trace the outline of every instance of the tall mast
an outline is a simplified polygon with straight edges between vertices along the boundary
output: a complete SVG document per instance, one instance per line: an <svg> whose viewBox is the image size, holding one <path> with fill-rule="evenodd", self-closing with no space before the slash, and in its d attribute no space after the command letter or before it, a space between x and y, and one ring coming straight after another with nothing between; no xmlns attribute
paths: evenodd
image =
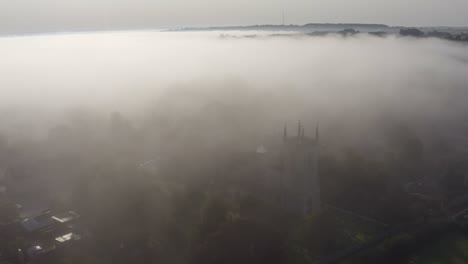
<svg viewBox="0 0 468 264"><path fill-rule="evenodd" d="M282 24L284 27L285 23L285 18L284 7L282 10Z"/></svg>

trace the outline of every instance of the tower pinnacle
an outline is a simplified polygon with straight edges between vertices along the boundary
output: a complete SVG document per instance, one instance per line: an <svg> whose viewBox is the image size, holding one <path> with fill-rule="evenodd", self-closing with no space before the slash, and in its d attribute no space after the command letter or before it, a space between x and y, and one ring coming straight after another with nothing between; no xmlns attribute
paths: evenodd
<svg viewBox="0 0 468 264"><path fill-rule="evenodd" d="M287 130L287 124L285 123L284 127L283 136L283 140L286 141L287 139L287 135L288 137L287 133L288 135Z"/></svg>
<svg viewBox="0 0 468 264"><path fill-rule="evenodd" d="M319 142L320 135L319 134L319 125L318 121L316 127L315 136L316 142Z"/></svg>
<svg viewBox="0 0 468 264"><path fill-rule="evenodd" d="M298 125L297 136L299 139L301 136L302 130L302 126L301 121L298 121Z"/></svg>

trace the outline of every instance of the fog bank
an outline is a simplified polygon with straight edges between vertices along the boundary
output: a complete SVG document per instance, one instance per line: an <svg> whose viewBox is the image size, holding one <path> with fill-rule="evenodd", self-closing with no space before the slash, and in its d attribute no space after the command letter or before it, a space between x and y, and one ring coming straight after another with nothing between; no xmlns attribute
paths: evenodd
<svg viewBox="0 0 468 264"><path fill-rule="evenodd" d="M0 79L1 130L14 135L18 129L25 134L51 127L78 109L85 109L104 118L116 111L142 122L155 115L164 116L174 122L186 122L190 120L203 120L221 129L220 121L230 124L229 130L244 129L246 125L252 125L257 134L278 133L285 121L291 123L301 119L310 127L319 120L327 128L340 130L340 125L352 130L369 120L394 119L420 125L437 124L442 128L449 124L457 124L467 114L466 103L468 88L468 46L435 39L418 39L393 37L383 38L361 36L344 38L337 36L307 38L271 38L242 39L219 38L220 32L169 33L142 31L138 32L120 32L43 35L0 38L0 71L3 75Z"/></svg>

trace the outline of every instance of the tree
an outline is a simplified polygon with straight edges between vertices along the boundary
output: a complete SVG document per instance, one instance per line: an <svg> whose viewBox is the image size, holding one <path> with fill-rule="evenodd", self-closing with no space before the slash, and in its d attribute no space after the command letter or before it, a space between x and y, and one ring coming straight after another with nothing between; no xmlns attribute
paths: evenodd
<svg viewBox="0 0 468 264"><path fill-rule="evenodd" d="M204 237L213 233L217 231L220 225L224 223L227 220L228 208L226 204L223 200L214 198L208 201L205 206L202 210L202 219L201 223L199 227L200 236Z"/></svg>
<svg viewBox="0 0 468 264"><path fill-rule="evenodd" d="M284 240L281 234L272 227L266 223L258 222L253 220L241 219L240 220L223 224L217 232L207 238L205 242L200 245L191 262L193 264L235 264L244 263L267 264L277 264L284 263L285 257L285 247Z"/></svg>
<svg viewBox="0 0 468 264"><path fill-rule="evenodd" d="M0 224L3 223L8 223L12 221L13 221L19 217L18 211L16 205L0 197Z"/></svg>
<svg viewBox="0 0 468 264"><path fill-rule="evenodd" d="M424 36L424 32L416 28L403 28L405 29L400 29L400 35L405 36L419 37L423 37Z"/></svg>

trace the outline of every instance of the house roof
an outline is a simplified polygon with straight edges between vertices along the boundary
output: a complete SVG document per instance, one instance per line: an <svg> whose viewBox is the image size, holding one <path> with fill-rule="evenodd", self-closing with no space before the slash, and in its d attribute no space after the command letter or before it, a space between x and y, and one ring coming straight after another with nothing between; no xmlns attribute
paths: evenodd
<svg viewBox="0 0 468 264"><path fill-rule="evenodd" d="M27 218L21 221L20 223L23 228L27 231L32 232L51 225L55 222L53 220L50 216L50 214L46 213L32 218Z"/></svg>
<svg viewBox="0 0 468 264"><path fill-rule="evenodd" d="M56 221L60 223L66 223L74 220L78 218L79 218L79 216L76 212L72 211L68 211L68 212L61 213L53 215L51 218Z"/></svg>

